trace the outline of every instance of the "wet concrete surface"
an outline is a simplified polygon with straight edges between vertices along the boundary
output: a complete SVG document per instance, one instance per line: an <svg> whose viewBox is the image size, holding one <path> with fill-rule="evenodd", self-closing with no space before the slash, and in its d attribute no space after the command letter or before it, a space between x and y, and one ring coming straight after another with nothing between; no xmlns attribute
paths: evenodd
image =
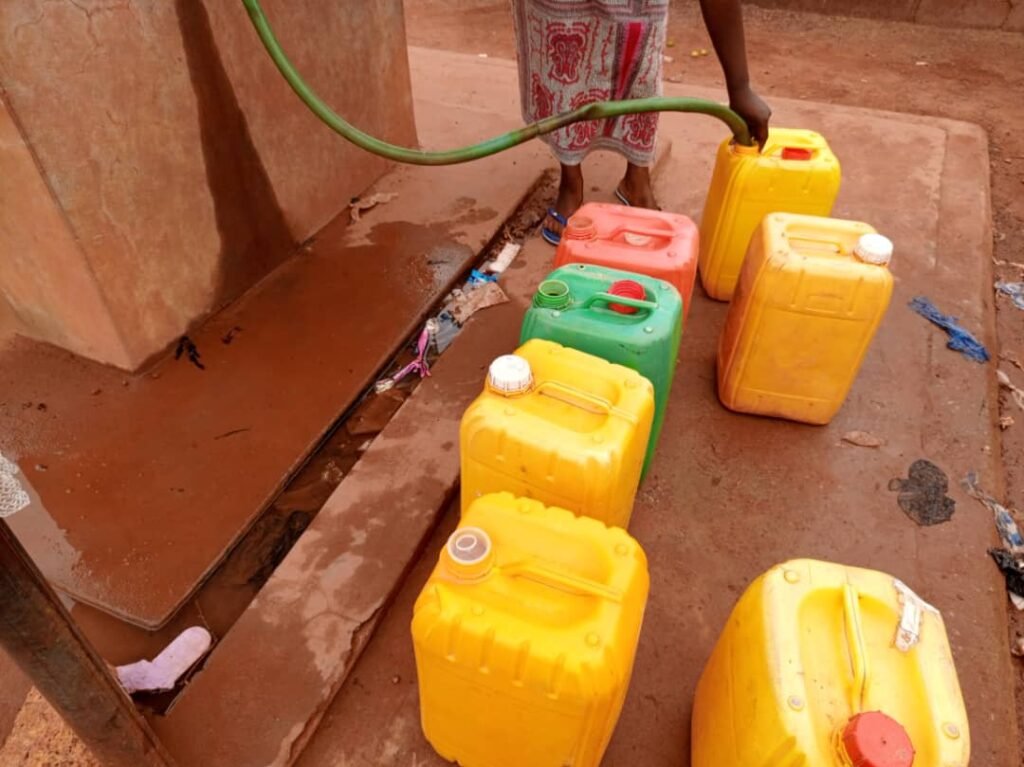
<svg viewBox="0 0 1024 767"><path fill-rule="evenodd" d="M1019 763L1004 587L985 550L997 541L990 514L963 493L958 480L974 468L998 493L1003 488L995 422L998 405L991 367L976 364L945 348L945 338L905 307L912 295L926 294L943 303L995 350L986 141L983 133L966 124L776 100L777 124L810 126L826 133L844 164L845 179L836 214L867 220L897 241L895 298L848 401L832 425L821 428L730 414L717 403L714 379L715 347L726 307L697 294L685 335L661 448L639 495L631 531L645 547L651 564L652 592L630 693L605 765L687 765L693 686L734 601L753 578L776 562L795 557L813 557L892 572L944 612L971 722L974 764L1008 767ZM328 712L299 762L303 765L442 765L421 736L409 624L413 603L456 512L451 510ZM698 214L710 166L711 136L682 117L663 123L674 141L674 160L657 181L660 200L669 209ZM956 509L949 522L920 528L901 509L888 483L924 457L946 472ZM857 429L886 440L877 450L845 444L842 435ZM532 242L521 259L551 258L541 243Z"/></svg>
<svg viewBox="0 0 1024 767"><path fill-rule="evenodd" d="M340 218L249 294L189 335L198 355L165 358L141 375L130 377L47 346L20 339L4 347L0 361L0 450L18 460L36 501L9 523L53 584L76 600L148 629L158 629L171 619L258 517L336 419L350 405L422 319L424 313L492 236L537 178L547 159L531 146L515 153L516 163L495 183L495 165L481 162L458 170L399 168L383 180L378 189L399 191L400 198L365 215L357 225ZM450 142L460 135L456 129L433 132L427 117L424 139Z"/></svg>

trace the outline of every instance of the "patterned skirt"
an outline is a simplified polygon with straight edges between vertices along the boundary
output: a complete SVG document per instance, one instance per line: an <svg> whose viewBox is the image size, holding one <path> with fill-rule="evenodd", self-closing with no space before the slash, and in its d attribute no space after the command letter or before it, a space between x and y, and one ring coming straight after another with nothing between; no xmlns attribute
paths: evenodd
<svg viewBox="0 0 1024 767"><path fill-rule="evenodd" d="M597 101L648 97L661 94L663 56L669 0L512 0L516 31L523 117L529 123ZM650 166L653 162L658 120L656 113L574 124L545 137L559 161L568 165L579 164L591 150L603 148L619 152L635 165Z"/></svg>

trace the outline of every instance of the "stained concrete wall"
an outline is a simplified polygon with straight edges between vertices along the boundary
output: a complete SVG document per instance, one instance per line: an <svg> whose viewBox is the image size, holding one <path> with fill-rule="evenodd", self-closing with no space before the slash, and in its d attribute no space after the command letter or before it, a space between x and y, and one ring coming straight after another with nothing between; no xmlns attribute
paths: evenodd
<svg viewBox="0 0 1024 767"><path fill-rule="evenodd" d="M1003 29L1010 31L1024 31L1024 0L748 0L750 4L764 7L817 12L827 14L853 16L913 22L940 26Z"/></svg>
<svg viewBox="0 0 1024 767"><path fill-rule="evenodd" d="M94 359L132 370L166 347L191 324L236 297L270 271L388 168L384 162L353 148L320 124L299 102L268 60L239 1L3 0L0 9L0 293L16 313L22 332ZM401 0L265 0L266 10L288 54L325 99L362 128L394 142L416 144Z"/></svg>

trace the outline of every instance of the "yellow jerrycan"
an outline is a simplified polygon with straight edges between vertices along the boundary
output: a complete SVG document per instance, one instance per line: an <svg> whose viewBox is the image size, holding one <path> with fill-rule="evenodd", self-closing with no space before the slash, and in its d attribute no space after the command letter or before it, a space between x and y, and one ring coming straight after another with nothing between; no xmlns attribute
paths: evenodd
<svg viewBox="0 0 1024 767"><path fill-rule="evenodd" d="M697 687L692 720L692 766L702 767L968 767L970 751L968 721L943 620L938 611L917 596L899 580L879 572L808 560L796 560L777 566L756 580L739 600L705 668Z"/></svg>
<svg viewBox="0 0 1024 767"><path fill-rule="evenodd" d="M829 216L840 188L841 166L823 136L812 131L772 128L762 153L755 147L743 147L726 140L720 146L701 222L699 266L702 283L709 296L716 300L727 301L731 299L753 233L766 215L774 211Z"/></svg>
<svg viewBox="0 0 1024 767"><path fill-rule="evenodd" d="M718 389L720 401L731 410L821 425L829 423L844 402L891 299L893 279L888 267L894 245L865 223L789 214L770 214L755 233L721 337L718 355Z"/></svg>
<svg viewBox="0 0 1024 767"><path fill-rule="evenodd" d="M522 345L514 355L501 356L491 365L484 391L464 413L460 429L461 495L463 513L474 500L488 493L506 491L595 518L608 525L627 528L631 516L654 414L653 384L637 372L547 340L533 339Z"/></svg>
<svg viewBox="0 0 1024 767"><path fill-rule="evenodd" d="M424 735L440 755L465 767L598 767L614 729L628 688L649 588L649 578L644 551L625 531L533 501L502 493L484 496L473 503L441 553L440 560L416 602L412 624Z"/></svg>

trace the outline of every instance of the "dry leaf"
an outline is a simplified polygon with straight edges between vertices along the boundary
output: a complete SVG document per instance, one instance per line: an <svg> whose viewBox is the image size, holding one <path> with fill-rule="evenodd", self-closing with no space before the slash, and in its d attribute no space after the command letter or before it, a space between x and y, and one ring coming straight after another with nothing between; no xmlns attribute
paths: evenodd
<svg viewBox="0 0 1024 767"><path fill-rule="evenodd" d="M999 418L999 424L1000 428L1004 431L1016 423L1012 416L1006 415Z"/></svg>
<svg viewBox="0 0 1024 767"><path fill-rule="evenodd" d="M864 431L851 431L846 433L842 437L842 441L854 445L867 448L878 448L886 444L884 440Z"/></svg>
<svg viewBox="0 0 1024 767"><path fill-rule="evenodd" d="M362 213L367 211L379 205L389 203L398 197L398 193L376 193L365 198L359 198L354 200L350 205L350 209L351 221L354 223L360 221Z"/></svg>

